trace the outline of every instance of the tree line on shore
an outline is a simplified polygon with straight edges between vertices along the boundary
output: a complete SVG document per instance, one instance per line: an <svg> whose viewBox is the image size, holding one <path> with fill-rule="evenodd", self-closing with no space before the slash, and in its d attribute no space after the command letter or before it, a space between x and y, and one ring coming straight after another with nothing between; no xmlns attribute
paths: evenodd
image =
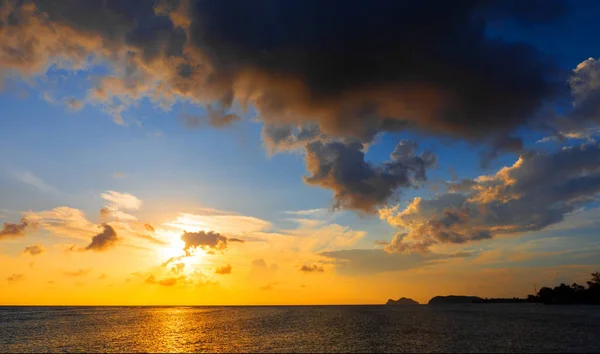
<svg viewBox="0 0 600 354"><path fill-rule="evenodd" d="M592 278L587 283L587 287L576 283L569 285L562 283L554 288L544 287L540 289L534 298L539 302L547 304L600 304L600 272L595 272L591 274ZM530 294L528 298L532 296Z"/></svg>
<svg viewBox="0 0 600 354"><path fill-rule="evenodd" d="M528 295L526 299L520 298L487 298L480 301L473 301L480 303L532 303L555 304L600 304L600 272L595 272L591 274L591 279L587 282L587 286L574 283L571 286L563 283L553 288L549 287L543 287L538 291L536 295Z"/></svg>

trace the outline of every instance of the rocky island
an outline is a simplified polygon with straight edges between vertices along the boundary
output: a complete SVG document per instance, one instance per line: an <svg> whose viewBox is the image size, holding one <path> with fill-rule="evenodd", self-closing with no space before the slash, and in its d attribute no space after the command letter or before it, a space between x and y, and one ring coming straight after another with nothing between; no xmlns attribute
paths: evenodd
<svg viewBox="0 0 600 354"><path fill-rule="evenodd" d="M460 304L477 303L481 303L486 302L482 298L475 296L464 296L450 295L448 296L436 296L431 299L428 303L429 305L448 304Z"/></svg>
<svg viewBox="0 0 600 354"><path fill-rule="evenodd" d="M387 305L416 305L420 304L416 301L412 299L404 297L401 297L401 298L397 300L389 299L388 300L386 304Z"/></svg>

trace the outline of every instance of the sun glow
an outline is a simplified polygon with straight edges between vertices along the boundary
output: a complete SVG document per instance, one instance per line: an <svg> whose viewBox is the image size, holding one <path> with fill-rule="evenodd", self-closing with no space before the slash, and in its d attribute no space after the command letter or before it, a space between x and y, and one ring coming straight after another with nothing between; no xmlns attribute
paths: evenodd
<svg viewBox="0 0 600 354"><path fill-rule="evenodd" d="M184 250L185 246L185 242L181 240L181 233L177 230L168 230L160 229L156 231L162 237L160 238L170 243L157 249L160 262L165 265L173 263L181 263L185 264L185 269L189 272L194 266L205 263L207 257L207 253L203 249L199 248L192 249L187 252Z"/></svg>
<svg viewBox="0 0 600 354"><path fill-rule="evenodd" d="M173 231L161 229L157 229L156 233L161 236L161 239L166 240L170 244L158 248L158 250L160 257L164 261L176 257L185 256L185 250L184 252L185 243L181 239L181 234L177 231Z"/></svg>

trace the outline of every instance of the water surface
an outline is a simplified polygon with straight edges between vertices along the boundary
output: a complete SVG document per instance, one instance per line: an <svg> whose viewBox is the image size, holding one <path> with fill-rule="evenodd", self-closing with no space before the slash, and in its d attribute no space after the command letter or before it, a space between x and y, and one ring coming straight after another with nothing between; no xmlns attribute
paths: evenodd
<svg viewBox="0 0 600 354"><path fill-rule="evenodd" d="M0 352L6 352L301 352L600 352L600 307L584 306L548 306L532 304L485 304L481 305L415 306L301 306L279 307L0 307Z"/></svg>

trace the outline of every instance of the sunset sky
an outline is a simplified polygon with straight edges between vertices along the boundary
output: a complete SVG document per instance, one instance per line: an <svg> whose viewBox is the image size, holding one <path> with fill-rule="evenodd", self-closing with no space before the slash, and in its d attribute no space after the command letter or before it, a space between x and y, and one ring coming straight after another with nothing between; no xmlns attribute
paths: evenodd
<svg viewBox="0 0 600 354"><path fill-rule="evenodd" d="M0 221L0 304L112 305L325 304L383 303L389 298L410 297L424 304L435 295L458 294L494 297L526 296L542 286L585 281L600 267L600 147L600 63L598 1L359 1L355 2L283 1L66 1L5 1L0 4Z"/></svg>

